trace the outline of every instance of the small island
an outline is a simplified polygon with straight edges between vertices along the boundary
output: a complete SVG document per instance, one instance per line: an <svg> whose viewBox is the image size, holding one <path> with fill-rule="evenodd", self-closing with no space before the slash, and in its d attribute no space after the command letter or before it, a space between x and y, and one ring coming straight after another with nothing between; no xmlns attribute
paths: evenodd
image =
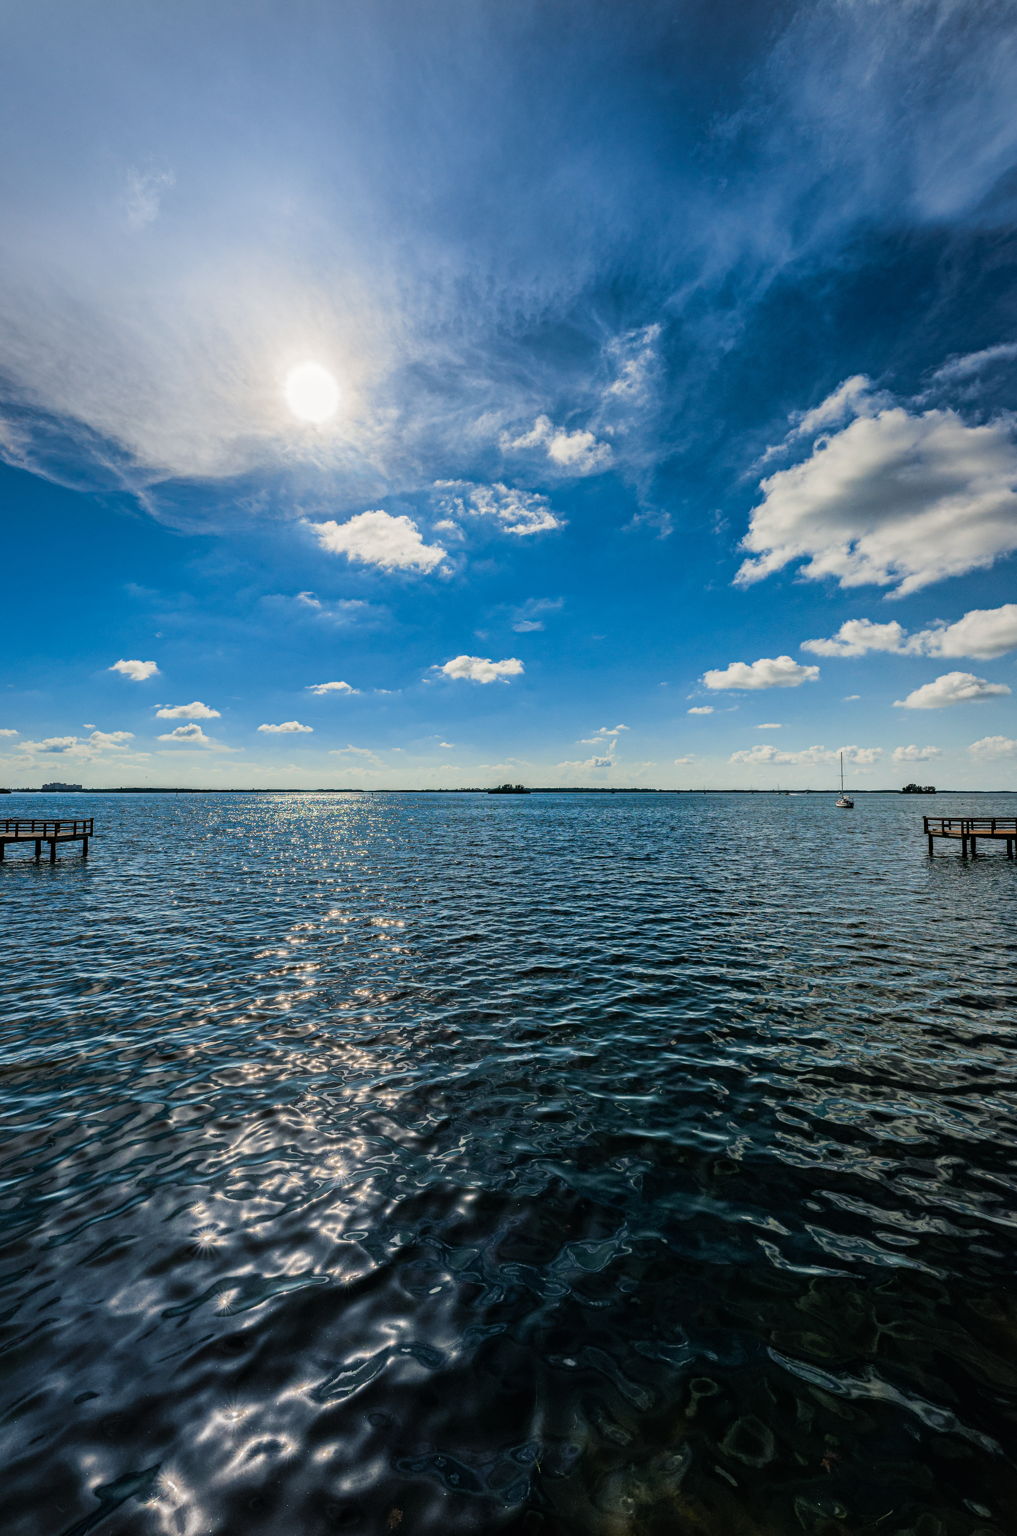
<svg viewBox="0 0 1017 1536"><path fill-rule="evenodd" d="M911 782L902 787L901 794L935 794L936 790L935 786L928 785L924 786Z"/></svg>
<svg viewBox="0 0 1017 1536"><path fill-rule="evenodd" d="M522 785L506 783L490 789L486 793L493 794L529 794L530 790Z"/></svg>

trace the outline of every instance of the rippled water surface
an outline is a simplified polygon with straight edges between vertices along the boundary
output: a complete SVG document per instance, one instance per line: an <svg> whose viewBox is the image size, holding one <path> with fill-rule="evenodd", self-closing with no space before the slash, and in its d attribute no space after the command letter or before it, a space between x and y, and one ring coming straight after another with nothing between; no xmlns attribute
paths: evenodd
<svg viewBox="0 0 1017 1536"><path fill-rule="evenodd" d="M1006 1535L1017 1530L1017 1327L1014 1142L1017 1131L1017 866L996 852L964 864L953 847L930 862L919 830L922 811L1014 814L1017 798L860 796L849 814L825 796L80 796L60 798L62 814L95 814L99 830L87 865L66 848L53 869L14 852L0 868L2 1174L0 1296L4 1536L288 1536L528 1532L559 1536ZM10 797L3 810L40 815L56 797Z"/></svg>

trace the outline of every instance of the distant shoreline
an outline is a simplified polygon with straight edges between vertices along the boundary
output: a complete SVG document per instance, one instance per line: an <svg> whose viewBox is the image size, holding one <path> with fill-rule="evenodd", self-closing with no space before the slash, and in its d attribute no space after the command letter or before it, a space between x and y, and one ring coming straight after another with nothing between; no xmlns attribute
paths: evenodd
<svg viewBox="0 0 1017 1536"><path fill-rule="evenodd" d="M489 794L488 786L454 787L366 787L358 786L301 788L280 787L164 786L119 786L85 787L73 790L45 790L29 787L11 787L10 794L45 794L59 797L94 794L182 794L293 795L322 794ZM660 788L641 786L535 786L527 788L530 794L581 794L606 795L629 794L693 795L706 794L777 795L783 798L805 795L838 794L837 785L797 790L731 787ZM1016 787L987 789L938 789L933 795L907 794L906 799L924 802L950 794L983 795L1017 793ZM853 789L852 795L903 795L899 788Z"/></svg>

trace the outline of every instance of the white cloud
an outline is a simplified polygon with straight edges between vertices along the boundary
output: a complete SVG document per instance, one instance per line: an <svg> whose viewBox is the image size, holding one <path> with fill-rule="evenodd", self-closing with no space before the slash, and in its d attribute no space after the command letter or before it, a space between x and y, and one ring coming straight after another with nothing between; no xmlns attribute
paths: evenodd
<svg viewBox="0 0 1017 1536"><path fill-rule="evenodd" d="M490 683L524 673L523 663L515 658L509 658L498 661L465 655L460 655L450 660L438 669L444 675L453 679L465 679L484 684Z"/></svg>
<svg viewBox="0 0 1017 1536"><path fill-rule="evenodd" d="M314 685L307 685L307 690L318 696L322 696L337 693L351 695L360 692L344 681L330 681Z"/></svg>
<svg viewBox="0 0 1017 1536"><path fill-rule="evenodd" d="M856 694L852 694L850 695L844 696L844 701L847 702L856 701L860 699L862 695Z"/></svg>
<svg viewBox="0 0 1017 1536"><path fill-rule="evenodd" d="M545 628L544 617L563 608L564 599L539 599L535 598L526 601L514 610L513 630L521 633L541 631Z"/></svg>
<svg viewBox="0 0 1017 1536"><path fill-rule="evenodd" d="M590 745L605 752L612 760L617 751L620 734L630 729L622 723L613 727L601 727L589 738L580 738L580 744Z"/></svg>
<svg viewBox="0 0 1017 1536"><path fill-rule="evenodd" d="M968 672L954 671L942 675L931 682L916 689L903 699L895 701L895 706L913 709L933 709L1010 694L1011 688L1002 684L993 684Z"/></svg>
<svg viewBox="0 0 1017 1536"><path fill-rule="evenodd" d="M814 639L803 642L801 648L815 654L838 657L860 656L872 651L889 652L900 652L903 648L907 633L897 621L881 623L860 619L847 621L841 625L835 636L828 639Z"/></svg>
<svg viewBox="0 0 1017 1536"><path fill-rule="evenodd" d="M552 509L546 496L511 488L500 482L481 484L468 481L440 480L434 483L438 508L447 517L488 517L503 525L506 532L520 537L565 527L565 522Z"/></svg>
<svg viewBox="0 0 1017 1536"><path fill-rule="evenodd" d="M583 760L565 760L555 765L558 769L575 770L588 770L607 769L615 766L614 758L610 756L596 756Z"/></svg>
<svg viewBox="0 0 1017 1536"><path fill-rule="evenodd" d="M872 397L871 381L864 375L854 375L845 380L818 405L800 416L792 430L792 437L811 436L823 428L838 424L850 416L862 414Z"/></svg>
<svg viewBox="0 0 1017 1536"><path fill-rule="evenodd" d="M911 593L935 581L988 565L1017 547L1017 450L1008 421L968 427L953 410L932 410L916 415L899 406L857 418L836 434L816 442L808 459L760 481L764 500L753 510L743 546L750 553L734 579L743 586L752 583L802 560L801 574L810 579L835 578L844 588L868 584L891 587L899 594Z"/></svg>
<svg viewBox="0 0 1017 1536"><path fill-rule="evenodd" d="M97 750L118 750L123 748L127 742L133 739L133 732L121 731L105 732L97 729L92 731L87 741L88 745Z"/></svg>
<svg viewBox="0 0 1017 1536"><path fill-rule="evenodd" d="M861 767L871 766L882 757L882 748L865 748L854 745L847 745L841 748L831 749L818 745L796 751L783 751L770 744L758 744L752 748L731 753L729 761L733 763L752 765L831 765L838 762L842 753L845 762Z"/></svg>
<svg viewBox="0 0 1017 1536"><path fill-rule="evenodd" d="M696 761L695 755L688 755L684 756L676 757L673 761L676 766L684 766L689 765Z"/></svg>
<svg viewBox="0 0 1017 1536"><path fill-rule="evenodd" d="M920 655L968 657L989 660L1017 647L1017 604L1011 603L995 609L971 610L955 622L940 621L909 636L899 622L877 623L864 619L846 621L832 638L803 641L802 649L825 656L860 656L873 651Z"/></svg>
<svg viewBox="0 0 1017 1536"><path fill-rule="evenodd" d="M714 706L696 706L688 709L687 713L691 715L709 715L714 713Z"/></svg>
<svg viewBox="0 0 1017 1536"><path fill-rule="evenodd" d="M132 680L140 682L159 674L159 669L155 661L148 661L132 659L119 659L108 670L116 672Z"/></svg>
<svg viewBox="0 0 1017 1536"><path fill-rule="evenodd" d="M295 720L291 720L276 724L270 723L262 723L256 728L259 732L275 734L313 733L313 727L305 725Z"/></svg>
<svg viewBox="0 0 1017 1536"><path fill-rule="evenodd" d="M933 376L934 380L947 383L960 382L997 363L1010 362L1017 359L1017 343L1003 343L972 353L953 358L939 368Z"/></svg>
<svg viewBox="0 0 1017 1536"><path fill-rule="evenodd" d="M4 728L0 730L0 737L9 738L17 736L19 733L16 729Z"/></svg>
<svg viewBox="0 0 1017 1536"><path fill-rule="evenodd" d="M752 663L738 662L731 663L727 668L709 670L703 674L702 682L710 690L756 690L777 687L795 687L818 678L820 669L816 666L798 664L789 656L783 655L775 658L761 658Z"/></svg>
<svg viewBox="0 0 1017 1536"><path fill-rule="evenodd" d="M977 757L991 760L1017 757L1017 740L1000 735L983 737L969 746L968 751Z"/></svg>
<svg viewBox="0 0 1017 1536"><path fill-rule="evenodd" d="M661 327L655 323L615 339L608 345L607 352L616 365L616 376L603 392L605 402L618 401L637 406L645 401L650 392L654 376L659 366L657 343L660 337Z"/></svg>
<svg viewBox="0 0 1017 1536"><path fill-rule="evenodd" d="M159 735L158 740L176 743L205 746L212 745L212 739L208 737L200 725L194 723L178 726L168 733Z"/></svg>
<svg viewBox="0 0 1017 1536"><path fill-rule="evenodd" d="M918 654L983 659L991 659L1017 648L1017 603L1009 603L995 609L971 610L954 623L937 625L917 633L908 641L907 650Z"/></svg>
<svg viewBox="0 0 1017 1536"><path fill-rule="evenodd" d="M154 170L140 171L132 167L127 174L127 188L125 198L126 221L131 229L140 230L152 224L159 215L163 193L175 184L175 177L170 170Z"/></svg>
<svg viewBox="0 0 1017 1536"><path fill-rule="evenodd" d="M221 718L221 712L210 707L198 700L189 703L171 707L165 706L156 710L156 717L162 719L189 719L193 720L204 719Z"/></svg>
<svg viewBox="0 0 1017 1536"><path fill-rule="evenodd" d="M904 763L917 763L930 761L941 755L941 749L934 746L920 746L912 744L895 748L892 753L893 762Z"/></svg>
<svg viewBox="0 0 1017 1536"><path fill-rule="evenodd" d="M782 729L783 727L781 723L775 722L767 722L763 723L760 723L755 726L755 729L760 730L769 730Z"/></svg>
<svg viewBox="0 0 1017 1536"><path fill-rule="evenodd" d="M17 751L32 754L63 754L79 758L90 759L103 752L123 750L127 742L133 740L133 733L125 731L108 732L93 730L88 738L80 738L73 735L47 738L40 740L24 740L17 744Z"/></svg>
<svg viewBox="0 0 1017 1536"><path fill-rule="evenodd" d="M528 431L514 438L504 433L500 442L504 452L543 449L549 461L559 469L573 475L583 476L599 472L609 467L613 460L613 450L609 444L598 441L592 431L582 429L569 432L563 428L555 427L548 416L540 415Z"/></svg>
<svg viewBox="0 0 1017 1536"><path fill-rule="evenodd" d="M375 769L384 769L386 765L381 757L370 749L366 749L349 744L343 748L337 749L331 749L330 754L342 757L351 757L357 759L361 759ZM349 766L356 766L354 763Z"/></svg>
<svg viewBox="0 0 1017 1536"><path fill-rule="evenodd" d="M350 560L379 567L386 570L411 569L429 572L441 563L447 552L441 545L425 545L417 525L406 515L393 516L382 510L369 510L354 516L344 523L329 520L308 524L322 548L332 553L345 554Z"/></svg>

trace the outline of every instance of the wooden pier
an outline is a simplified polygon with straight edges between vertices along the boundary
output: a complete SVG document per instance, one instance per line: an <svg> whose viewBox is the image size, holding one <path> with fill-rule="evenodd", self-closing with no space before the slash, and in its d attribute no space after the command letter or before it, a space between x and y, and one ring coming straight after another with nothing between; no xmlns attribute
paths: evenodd
<svg viewBox="0 0 1017 1536"><path fill-rule="evenodd" d="M56 862L58 844L68 842L80 842L82 858L87 857L90 837L94 834L94 818L74 819L0 818L0 861L4 860L8 845L35 843L35 861L41 860L43 843L49 843L49 860L51 864Z"/></svg>
<svg viewBox="0 0 1017 1536"><path fill-rule="evenodd" d="M976 856L977 842L981 839L1005 842L1007 858L1014 859L1017 846L1017 818L977 817L933 817L925 816L923 820L929 855L934 854L934 838L944 838L960 841L961 857Z"/></svg>

